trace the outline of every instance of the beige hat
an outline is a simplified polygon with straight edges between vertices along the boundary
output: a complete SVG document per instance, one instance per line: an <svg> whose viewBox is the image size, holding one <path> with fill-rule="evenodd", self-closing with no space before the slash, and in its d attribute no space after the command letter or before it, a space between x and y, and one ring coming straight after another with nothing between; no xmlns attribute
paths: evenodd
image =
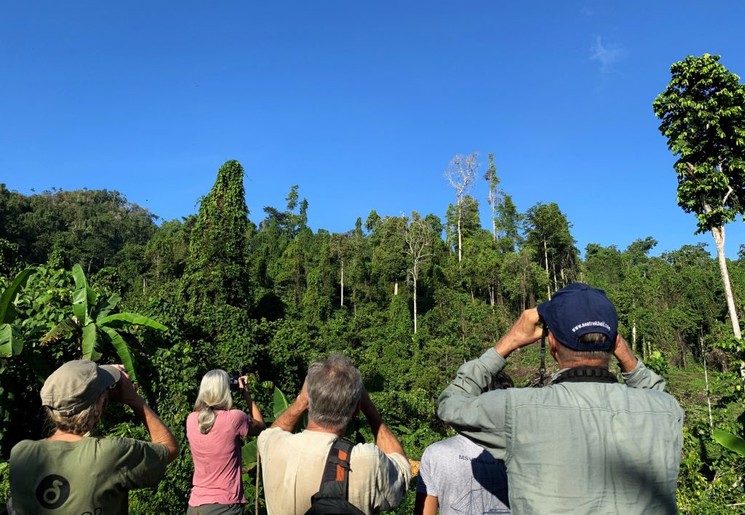
<svg viewBox="0 0 745 515"><path fill-rule="evenodd" d="M41 391L42 406L47 406L65 416L72 416L95 403L105 390L115 385L119 381L121 374L118 368L110 365L99 366L94 362L86 360L73 360L62 365L47 378Z"/></svg>

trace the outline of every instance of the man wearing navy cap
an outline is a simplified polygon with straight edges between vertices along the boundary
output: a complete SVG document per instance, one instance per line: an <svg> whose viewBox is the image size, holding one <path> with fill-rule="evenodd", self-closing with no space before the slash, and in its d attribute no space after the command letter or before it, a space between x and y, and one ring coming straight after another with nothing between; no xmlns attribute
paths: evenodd
<svg viewBox="0 0 745 515"><path fill-rule="evenodd" d="M439 399L438 414L441 419L506 463L511 507L514 514L610 513L639 514L677 514L676 485L681 455L683 412L676 400L664 391L664 380L637 359L628 344L618 332L617 313L604 292L576 282L557 292L551 300L525 312L506 334L480 357L461 366L454 381L444 390ZM520 388L486 391L491 378L506 366L506 359L514 350L539 341L544 325L547 330L548 348L561 369L545 388ZM620 384L608 368L613 354L617 358L624 382Z"/></svg>

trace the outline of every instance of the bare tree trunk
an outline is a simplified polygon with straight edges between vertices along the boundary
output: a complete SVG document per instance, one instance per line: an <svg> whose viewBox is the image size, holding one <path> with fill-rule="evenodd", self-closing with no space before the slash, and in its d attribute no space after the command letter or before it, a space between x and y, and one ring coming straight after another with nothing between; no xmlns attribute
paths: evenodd
<svg viewBox="0 0 745 515"><path fill-rule="evenodd" d="M637 341L637 327L635 318L632 324L632 349L636 352L638 352Z"/></svg>
<svg viewBox="0 0 745 515"><path fill-rule="evenodd" d="M547 243L545 239L543 241L544 251L544 255L545 267L547 282L547 298L550 299L551 297L551 279L549 270L549 266L547 248Z"/></svg>
<svg viewBox="0 0 745 515"><path fill-rule="evenodd" d="M394 284L394 289L393 293L395 295L393 296L398 295L398 281L395 281Z"/></svg>
<svg viewBox="0 0 745 515"><path fill-rule="evenodd" d="M724 287L726 299L734 336L738 339L742 339L739 323L739 319L736 310L733 293L731 287L724 249L725 237L725 230L723 226L717 227L711 229L712 235L715 241L717 250L717 256Z"/></svg>
<svg viewBox="0 0 745 515"><path fill-rule="evenodd" d="M700 334L699 341L700 347L704 369L705 384L707 401L710 430L714 430L713 424L713 420L711 402L710 389L708 377L708 370L706 358L706 354L703 342L702 336Z"/></svg>
<svg viewBox="0 0 745 515"><path fill-rule="evenodd" d="M727 267L726 258L724 250L725 236L725 232L724 225L720 227L712 227L711 232L716 244L718 261L723 282L728 309L734 335L736 339L741 340L742 338L739 322L739 318L737 313ZM741 381L745 387L745 362L741 358L739 368L739 372ZM742 347L738 344L738 348Z"/></svg>
<svg viewBox="0 0 745 515"><path fill-rule="evenodd" d="M417 275L415 272L413 279L413 324L414 334L418 333L417 332Z"/></svg>
<svg viewBox="0 0 745 515"><path fill-rule="evenodd" d="M340 298L340 303L341 307L344 307L344 261L342 258L341 263L341 267L340 294L341 300Z"/></svg>
<svg viewBox="0 0 745 515"><path fill-rule="evenodd" d="M461 227L462 221L462 203L459 203L457 207L458 211L457 231L458 235L458 262L460 263L462 260L462 231Z"/></svg>

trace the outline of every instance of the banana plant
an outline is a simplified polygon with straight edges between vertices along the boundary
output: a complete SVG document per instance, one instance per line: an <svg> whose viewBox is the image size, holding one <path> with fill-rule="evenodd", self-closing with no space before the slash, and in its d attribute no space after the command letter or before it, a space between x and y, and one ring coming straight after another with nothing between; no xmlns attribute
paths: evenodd
<svg viewBox="0 0 745 515"><path fill-rule="evenodd" d="M745 439L742 438L727 431L719 429L715 429L713 432L713 436L714 440L724 447L741 455L741 456L745 456Z"/></svg>
<svg viewBox="0 0 745 515"><path fill-rule="evenodd" d="M101 357L103 345L107 343L112 345L132 380L137 380L132 352L123 335L126 329L133 326L141 326L165 332L167 327L153 319L141 314L115 311L121 298L118 294L113 294L106 298L100 296L93 288L89 286L82 267L77 263L72 270L75 287L72 296L72 307L73 315L59 323L42 337L42 345L57 340L62 336L71 333L80 338L82 355L83 359L95 361Z"/></svg>
<svg viewBox="0 0 745 515"><path fill-rule="evenodd" d="M26 284L30 275L33 273L33 269L29 268L22 271L14 280L11 284L0 293L0 358L6 358L20 354L24 345L24 340L22 335L15 324L18 318L18 313L15 308L14 302L19 292Z"/></svg>

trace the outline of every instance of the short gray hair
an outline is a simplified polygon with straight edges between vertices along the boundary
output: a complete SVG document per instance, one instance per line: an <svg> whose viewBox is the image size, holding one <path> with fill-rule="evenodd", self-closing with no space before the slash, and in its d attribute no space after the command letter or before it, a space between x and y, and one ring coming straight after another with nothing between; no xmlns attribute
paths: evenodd
<svg viewBox="0 0 745 515"><path fill-rule="evenodd" d="M349 358L340 354L331 354L327 359L313 363L309 368L306 380L309 403L308 413L309 419L322 427L337 430L343 430L352 419L361 399L363 391L363 382L359 370L354 366Z"/></svg>
<svg viewBox="0 0 745 515"><path fill-rule="evenodd" d="M229 379L226 371L219 369L215 369L206 373L202 379L197 399L194 406L194 411L199 413L198 419L200 432L206 435L212 428L216 419L216 415L215 410L230 410L232 406L232 398L229 387Z"/></svg>

